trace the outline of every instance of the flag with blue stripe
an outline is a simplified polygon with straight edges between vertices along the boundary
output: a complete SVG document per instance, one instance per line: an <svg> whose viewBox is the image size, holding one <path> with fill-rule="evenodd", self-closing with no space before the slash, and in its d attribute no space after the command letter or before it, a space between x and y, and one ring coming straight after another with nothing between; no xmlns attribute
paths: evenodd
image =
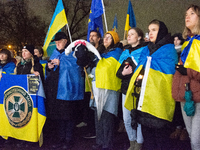
<svg viewBox="0 0 200 150"><path fill-rule="evenodd" d="M117 32L118 28L118 24L117 17L116 14L114 20L112 30L113 31Z"/></svg>
<svg viewBox="0 0 200 150"><path fill-rule="evenodd" d="M43 127L45 123L46 119L45 104L44 105L45 96L42 83L38 76L30 75L13 75L3 74L0 83L0 114L1 112L0 119L0 135L6 137L10 137L26 141L35 142L42 141L41 136Z"/></svg>
<svg viewBox="0 0 200 150"><path fill-rule="evenodd" d="M52 42L51 45L52 48L48 49L50 50L48 53L47 49L49 45L49 44L56 33L63 27L67 24L68 24L64 8L62 0L58 0L58 2L54 13L48 30L45 40L43 48L44 52L44 56L50 56L52 52L55 48L54 44Z"/></svg>
<svg viewBox="0 0 200 150"><path fill-rule="evenodd" d="M172 81L173 75L175 72L175 65L178 62L177 57L178 59L177 54L173 44L166 44L160 48L155 52L154 52L151 56L149 51L148 46L144 47L141 53L138 65L136 68L134 73L130 81L130 83L127 91L125 103L125 107L129 110L133 109L133 108L152 115L158 118L163 119L168 121L172 121L175 107L175 102L172 96L171 90L172 86ZM142 69L143 67L145 71L144 76L142 82L140 95L138 103L138 106L134 105L133 107L133 102L135 105L135 99L133 98L134 88L134 84Z"/></svg>
<svg viewBox="0 0 200 150"><path fill-rule="evenodd" d="M126 20L125 26L125 30L127 33L129 29L133 27L136 27L136 21L133 9L132 5L130 0L129 1L128 8Z"/></svg>

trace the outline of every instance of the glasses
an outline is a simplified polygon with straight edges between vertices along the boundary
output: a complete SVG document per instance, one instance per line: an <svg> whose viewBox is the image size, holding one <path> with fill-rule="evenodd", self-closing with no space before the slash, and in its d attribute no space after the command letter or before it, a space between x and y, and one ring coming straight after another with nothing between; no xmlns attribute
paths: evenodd
<svg viewBox="0 0 200 150"><path fill-rule="evenodd" d="M109 40L111 40L113 38L109 36L108 37L104 37L104 39Z"/></svg>

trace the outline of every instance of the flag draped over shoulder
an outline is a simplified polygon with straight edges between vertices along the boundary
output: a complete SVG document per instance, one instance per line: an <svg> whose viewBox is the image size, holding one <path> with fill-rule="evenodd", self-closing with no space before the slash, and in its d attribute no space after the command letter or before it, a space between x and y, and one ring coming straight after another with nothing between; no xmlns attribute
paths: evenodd
<svg viewBox="0 0 200 150"><path fill-rule="evenodd" d="M116 72L117 72L116 68L119 62L118 61L122 52L122 50L121 48L117 48L113 50L112 50L107 53L105 53L101 55L102 59L98 62L95 72L96 83L96 87L99 88L111 90L118 91L121 87L121 79L120 79L116 76Z"/></svg>
<svg viewBox="0 0 200 150"><path fill-rule="evenodd" d="M0 119L0 135L6 137L12 137L17 139L22 140L33 142L38 142L42 133L42 130L46 119L46 115L44 102L45 98L43 87L41 81L37 76L31 75L13 75L3 74L0 83L0 114L1 112Z"/></svg>
<svg viewBox="0 0 200 150"><path fill-rule="evenodd" d="M182 47L183 50L181 54L181 59L183 63L185 68L190 68L198 72L200 72L200 52L195 49L198 49L200 46L200 35L196 35L192 37L188 37L186 41L184 43Z"/></svg>
<svg viewBox="0 0 200 150"><path fill-rule="evenodd" d="M118 26L117 16L115 15L114 21L113 24L112 31L113 31L117 32Z"/></svg>
<svg viewBox="0 0 200 150"><path fill-rule="evenodd" d="M54 35L64 26L68 23L67 20L63 4L62 0L59 0L58 2L54 13L49 27L45 40L43 48L44 52L44 56L49 55L48 51L47 50L48 47Z"/></svg>
<svg viewBox="0 0 200 150"><path fill-rule="evenodd" d="M129 110L133 109L133 108L146 113L150 114L158 118L170 121L172 121L175 107L175 102L172 96L171 90L173 74L175 73L175 65L177 62L177 54L173 44L166 44L160 48L150 56L150 55L148 47L149 46L143 47L139 61L138 65L135 70L134 74L132 77L126 94L125 107ZM134 84L138 75L139 75L142 68L145 68L145 71L141 87L141 90L137 108L136 107L133 103L135 104L135 99L133 98L134 88Z"/></svg>
<svg viewBox="0 0 200 150"><path fill-rule="evenodd" d="M131 1L129 0L128 8L126 20L125 27L125 32L129 32L127 31L132 27L136 27L136 21L134 13L132 6Z"/></svg>
<svg viewBox="0 0 200 150"><path fill-rule="evenodd" d="M89 18L88 24L88 28L87 41L89 41L90 31L95 30L100 32L100 33L102 37L104 33L103 30L103 24L102 20L103 8L102 0L92 0L91 8Z"/></svg>

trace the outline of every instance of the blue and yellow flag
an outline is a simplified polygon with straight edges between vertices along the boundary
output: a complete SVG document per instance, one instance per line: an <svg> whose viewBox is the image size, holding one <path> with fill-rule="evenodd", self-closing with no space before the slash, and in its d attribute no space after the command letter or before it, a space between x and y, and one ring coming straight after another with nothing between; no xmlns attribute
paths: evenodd
<svg viewBox="0 0 200 150"><path fill-rule="evenodd" d="M181 54L181 59L183 63L185 68L190 68L198 72L200 72L200 52L196 49L199 49L200 45L200 35L196 35L192 37L188 37L187 39L184 43L182 47L183 50Z"/></svg>
<svg viewBox="0 0 200 150"><path fill-rule="evenodd" d="M103 37L104 33L103 28L102 18L103 10L103 5L101 0L92 0L90 13L89 18L88 24L88 28L87 41L89 41L90 33L93 30L99 31L102 37Z"/></svg>
<svg viewBox="0 0 200 150"><path fill-rule="evenodd" d="M127 31L132 27L136 27L136 21L134 13L132 6L131 1L129 0L128 8L126 20L125 27L125 32L129 32Z"/></svg>
<svg viewBox="0 0 200 150"><path fill-rule="evenodd" d="M42 130L46 119L46 115L44 102L45 98L43 87L41 81L38 76L30 75L13 75L3 74L0 83L0 114L1 112L0 119L0 135L5 137L12 137L21 140L33 142L38 142L42 133Z"/></svg>
<svg viewBox="0 0 200 150"><path fill-rule="evenodd" d="M172 81L173 75L175 72L175 65L177 62L177 54L173 44L166 44L160 48L150 56L148 46L144 47L141 53L141 54L138 65L132 77L127 91L125 103L125 107L129 110L133 109L133 108L138 110L152 115L158 118L163 119L168 121L172 121L175 107L175 102L172 96L171 90L172 86ZM134 84L142 69L143 67L145 71L144 76L142 82L140 95L138 103L138 104L137 108L135 104L136 103L134 98L132 94L134 93Z"/></svg>
<svg viewBox="0 0 200 150"><path fill-rule="evenodd" d="M59 0L58 2L54 13L48 30L45 40L43 48L44 52L44 56L51 56L49 55L53 52L48 52L47 49L49 45L49 44L56 33L64 26L68 23L67 20L63 4L62 0ZM54 50L53 48L50 50Z"/></svg>
<svg viewBox="0 0 200 150"><path fill-rule="evenodd" d="M114 21L113 24L112 31L113 31L117 32L118 26L117 16L115 15Z"/></svg>
<svg viewBox="0 0 200 150"><path fill-rule="evenodd" d="M111 90L118 91L121 87L121 79L119 79L116 75L116 71L117 73L116 67L117 67L119 62L118 61L122 52L122 49L120 48L115 48L107 53L103 53L101 56L102 58L97 64L96 71L95 69L96 87L99 88Z"/></svg>

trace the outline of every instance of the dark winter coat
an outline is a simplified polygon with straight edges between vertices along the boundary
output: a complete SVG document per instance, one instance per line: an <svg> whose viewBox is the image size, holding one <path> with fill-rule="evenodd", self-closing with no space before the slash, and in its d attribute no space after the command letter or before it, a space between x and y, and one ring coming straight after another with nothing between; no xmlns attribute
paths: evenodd
<svg viewBox="0 0 200 150"><path fill-rule="evenodd" d="M40 61L34 61L33 57L31 60L26 62L23 60L17 64L14 72L16 73L14 74L32 74L35 72L33 71L38 71L40 74L40 76L43 82L44 80L43 68L42 65L38 62Z"/></svg>
<svg viewBox="0 0 200 150"><path fill-rule="evenodd" d="M133 73L132 73L128 75L122 75L123 70L126 65L125 62L127 63L127 61L132 68L132 69L134 73L135 67L136 69L137 64L134 63L130 57L129 57L125 60L124 60L117 72L116 76L121 79L122 79L121 82L122 82L121 87L121 92L124 94L126 94L126 92L128 88L130 80L133 74ZM127 45L123 48L126 50L127 49L129 50L129 54L132 54L130 53L142 47L145 44L140 44L135 47L131 47L131 45Z"/></svg>

